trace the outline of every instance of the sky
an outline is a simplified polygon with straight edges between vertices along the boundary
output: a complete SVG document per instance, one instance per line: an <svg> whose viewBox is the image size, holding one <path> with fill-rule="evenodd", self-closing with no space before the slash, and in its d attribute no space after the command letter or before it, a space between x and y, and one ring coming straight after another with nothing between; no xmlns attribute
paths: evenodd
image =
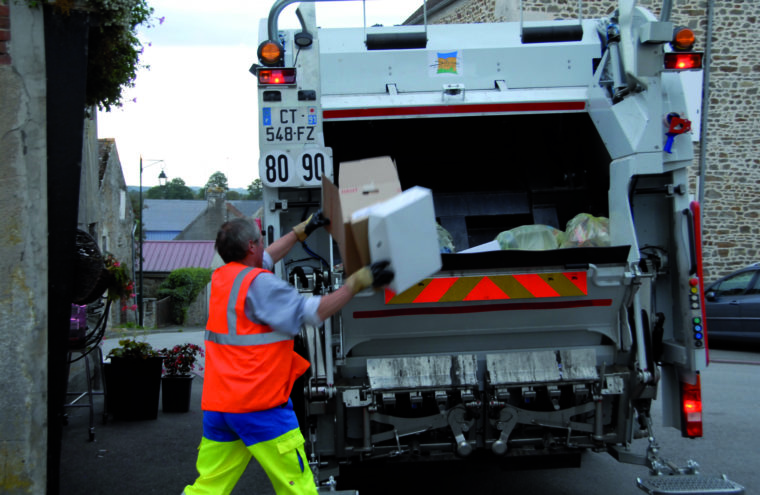
<svg viewBox="0 0 760 495"><path fill-rule="evenodd" d="M138 70L134 88L125 88L123 107L98 112L98 138L115 138L127 185L139 185L140 156L143 157L143 187L158 186L158 176L163 169L169 180L179 177L189 186L204 186L213 172L224 172L230 188L245 188L258 177L257 87L255 78L247 71L256 60L260 20L266 18L275 0L148 0L154 11L153 27L141 29L139 35L145 49L140 62L150 68ZM362 27L366 8L367 25L379 24L388 25L400 24L422 4L422 0L383 0L316 2L317 23L321 27ZM285 7L279 18L279 28L299 27L295 12L298 3Z"/></svg>

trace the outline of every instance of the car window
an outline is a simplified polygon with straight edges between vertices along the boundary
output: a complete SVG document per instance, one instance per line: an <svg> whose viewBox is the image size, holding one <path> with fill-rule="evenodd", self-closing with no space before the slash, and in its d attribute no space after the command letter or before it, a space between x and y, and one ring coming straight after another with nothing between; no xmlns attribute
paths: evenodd
<svg viewBox="0 0 760 495"><path fill-rule="evenodd" d="M747 290L756 273L755 271L747 271L729 277L718 284L714 290L717 296L731 296L744 294Z"/></svg>
<svg viewBox="0 0 760 495"><path fill-rule="evenodd" d="M757 277L751 284L746 293L748 295L755 295L760 294L760 277Z"/></svg>

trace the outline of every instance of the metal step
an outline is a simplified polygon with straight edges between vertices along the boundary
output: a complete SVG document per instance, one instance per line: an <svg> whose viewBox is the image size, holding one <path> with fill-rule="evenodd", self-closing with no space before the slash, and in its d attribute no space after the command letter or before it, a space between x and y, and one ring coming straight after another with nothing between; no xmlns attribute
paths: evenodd
<svg viewBox="0 0 760 495"><path fill-rule="evenodd" d="M647 478L637 478L637 484L639 488L651 495L669 495L673 494L684 495L722 495L726 494L743 495L745 491L744 487L734 482L727 479L725 475L721 477L712 477L695 474L677 474L671 475L654 476Z"/></svg>

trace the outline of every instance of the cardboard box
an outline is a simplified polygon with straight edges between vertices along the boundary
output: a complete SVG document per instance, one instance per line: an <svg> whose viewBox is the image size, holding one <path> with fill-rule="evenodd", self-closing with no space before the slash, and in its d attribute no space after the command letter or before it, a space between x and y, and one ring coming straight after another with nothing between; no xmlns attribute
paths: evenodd
<svg viewBox="0 0 760 495"><path fill-rule="evenodd" d="M367 218L359 220L352 225L351 216L357 211L395 196L402 192L395 165L389 156L354 161L341 163L338 177L339 188L323 175L322 184L322 203L324 214L332 220L327 229L338 245L344 266L345 275L349 275L370 263Z"/></svg>
<svg viewBox="0 0 760 495"><path fill-rule="evenodd" d="M339 170L339 188L324 177L322 205L326 215L332 220L328 230L338 244L346 276L375 261L389 260L396 277L389 288L400 293L441 268L440 250L438 244L433 202L430 190L419 187L414 187L402 193L395 165L389 156L342 163Z"/></svg>

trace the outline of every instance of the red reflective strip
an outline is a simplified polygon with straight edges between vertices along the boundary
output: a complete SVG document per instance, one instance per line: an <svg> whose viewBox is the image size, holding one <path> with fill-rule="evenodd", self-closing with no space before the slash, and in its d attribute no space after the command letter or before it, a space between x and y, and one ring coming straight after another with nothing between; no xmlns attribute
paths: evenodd
<svg viewBox="0 0 760 495"><path fill-rule="evenodd" d="M385 289L384 293L385 299L385 304L387 304L396 296L396 292L389 290L391 289Z"/></svg>
<svg viewBox="0 0 760 495"><path fill-rule="evenodd" d="M568 280L581 290L582 293L588 295L587 280L587 272L565 272L564 274Z"/></svg>
<svg viewBox="0 0 760 495"><path fill-rule="evenodd" d="M514 278L530 292L535 297L557 297L560 295L538 275L534 274L526 274L524 275L514 275Z"/></svg>
<svg viewBox="0 0 760 495"><path fill-rule="evenodd" d="M509 296L505 293L488 277L483 277L481 281L474 287L464 299L464 301L477 301L490 300L509 299Z"/></svg>
<svg viewBox="0 0 760 495"><path fill-rule="evenodd" d="M454 284L459 279L456 277L449 278L439 278L431 279L429 283L418 296L414 299L413 303L424 303L437 302Z"/></svg>
<svg viewBox="0 0 760 495"><path fill-rule="evenodd" d="M612 305L612 299L596 299L592 300L585 300L519 303L514 302L499 304L465 306L461 305L441 307L417 307L354 312L352 315L354 319L377 318L403 316L462 314L517 310L541 310L570 309L592 307L608 307Z"/></svg>
<svg viewBox="0 0 760 495"><path fill-rule="evenodd" d="M323 110L323 120L353 118L388 117L424 115L483 113L528 112L584 111L586 107L585 101L574 101L572 102L545 102L457 105L397 107L345 109L337 110Z"/></svg>

